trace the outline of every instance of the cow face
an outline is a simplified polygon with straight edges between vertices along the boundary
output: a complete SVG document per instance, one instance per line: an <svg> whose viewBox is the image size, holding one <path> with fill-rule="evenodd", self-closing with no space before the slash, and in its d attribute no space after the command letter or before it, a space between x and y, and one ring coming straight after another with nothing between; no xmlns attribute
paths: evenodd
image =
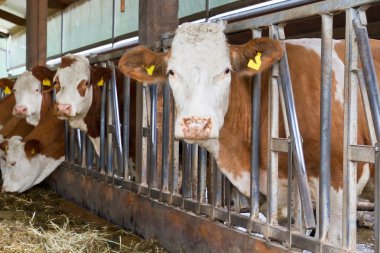
<svg viewBox="0 0 380 253"><path fill-rule="evenodd" d="M119 62L120 69L126 75L146 83L153 83L162 82L168 79L172 90L176 105L175 137L192 142L199 142L204 140L219 138L219 132L224 123L224 117L227 111L232 77L231 71L238 75L247 75L251 76L266 69L282 56L282 48L279 42L268 39L254 39L243 45L235 46L228 45L223 31L225 26L220 23L205 23L203 24L183 24L177 31L172 43L171 51L165 54L153 52L143 47L138 47L127 52Z"/></svg>
<svg viewBox="0 0 380 253"><path fill-rule="evenodd" d="M54 79L54 83L56 92L56 99L55 112L59 119L83 119L86 115L90 108L93 100L94 89L97 89L105 83L111 76L109 69L103 68L91 67L86 57L70 54L63 57L60 66Z"/></svg>
<svg viewBox="0 0 380 253"><path fill-rule="evenodd" d="M45 103L51 104L51 94L48 93L52 90L52 82L55 72L51 70L44 66L35 66L31 71L27 71L20 75L14 85L13 90L16 99L16 103L13 109L13 115L20 117L25 117L28 122L33 125L37 125L39 121L43 104L43 100L49 100Z"/></svg>
<svg viewBox="0 0 380 253"><path fill-rule="evenodd" d="M61 63L54 78L54 85L56 92L56 103L55 110L57 115L60 119L64 119L84 116L91 106L93 90L90 85L90 67L89 62L84 56L73 55L69 54L61 58Z"/></svg>

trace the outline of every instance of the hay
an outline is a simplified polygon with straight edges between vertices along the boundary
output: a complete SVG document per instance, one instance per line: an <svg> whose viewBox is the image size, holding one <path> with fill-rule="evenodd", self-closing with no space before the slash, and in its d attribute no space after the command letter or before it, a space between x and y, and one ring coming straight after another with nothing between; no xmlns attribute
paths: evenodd
<svg viewBox="0 0 380 253"><path fill-rule="evenodd" d="M59 197L51 192L40 188L35 188L24 194L0 194L0 253L54 253L58 252L69 253L73 252L85 253L90 252L98 253L128 252L143 253L147 252L158 253L165 252L156 240L143 240L137 236L105 221L101 219L92 217L92 215Z"/></svg>

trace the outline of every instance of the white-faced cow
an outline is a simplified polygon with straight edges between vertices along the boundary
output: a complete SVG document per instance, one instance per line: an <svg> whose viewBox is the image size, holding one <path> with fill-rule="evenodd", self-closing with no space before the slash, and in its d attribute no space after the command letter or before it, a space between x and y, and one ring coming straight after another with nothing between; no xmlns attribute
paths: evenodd
<svg viewBox="0 0 380 253"><path fill-rule="evenodd" d="M13 109L13 115L20 117L26 117L27 122L35 126L39 123L40 118L45 116L52 106L52 101L53 79L55 72L44 66L37 66L33 67L31 71L27 71L18 77L16 83L14 84L13 91L16 99L16 103Z"/></svg>
<svg viewBox="0 0 380 253"><path fill-rule="evenodd" d="M69 54L61 58L61 63L54 78L54 83L56 91L56 102L54 110L59 119L67 119L72 128L78 128L87 133L93 144L96 152L99 156L100 150L100 119L101 97L101 88L106 81L110 79L111 75L111 69L99 67L91 67L87 58L77 55Z"/></svg>
<svg viewBox="0 0 380 253"><path fill-rule="evenodd" d="M260 191L265 195L267 190L268 118L268 72L264 71L282 56L283 49L279 42L265 38L253 39L242 45L228 45L223 31L225 27L220 24L207 23L205 24L183 24L177 31L172 43L172 49L167 53L155 53L141 46L130 50L119 60L119 67L124 74L147 84L165 82L168 78L176 104L175 137L191 143L196 143L208 149L214 156L221 170L242 193L248 196L250 187L251 121L251 77L257 73L262 72L262 90L261 121L256 123L261 126L260 161ZM302 137L309 182L314 203L318 201L319 173L319 156L320 134L319 126L320 110L320 39L308 40L290 40L286 46L293 85L293 89L299 125ZM344 42L335 41L333 59L333 89L332 114L333 120L331 141L332 145L331 156L331 227L327 237L330 242L335 243L341 242L342 226L343 144L343 128ZM287 166L286 157L280 157L279 166L278 204L285 209L287 197ZM358 192L360 193L370 176L369 165L358 165ZM380 43L372 41L372 46L375 63L379 72ZM368 143L368 133L364 130L359 132L358 143ZM359 120L360 124L366 125L362 116ZM284 129L282 122L279 129Z"/></svg>

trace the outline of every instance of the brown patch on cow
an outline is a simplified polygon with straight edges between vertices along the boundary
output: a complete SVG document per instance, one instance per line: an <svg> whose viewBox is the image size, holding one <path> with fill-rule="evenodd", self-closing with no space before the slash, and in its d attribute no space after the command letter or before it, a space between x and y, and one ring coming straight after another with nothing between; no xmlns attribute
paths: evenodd
<svg viewBox="0 0 380 253"><path fill-rule="evenodd" d="M5 154L8 150L9 144L8 140L5 140L1 142L0 144L0 148Z"/></svg>
<svg viewBox="0 0 380 253"><path fill-rule="evenodd" d="M142 46L140 46L127 51L122 57L119 61L118 65L123 74L132 78L140 82L144 82L148 84L158 83L162 83L166 81L167 77L167 60L170 56L170 52L164 53L156 53ZM154 64L154 70L152 75L148 75L146 68L153 66Z"/></svg>
<svg viewBox="0 0 380 253"><path fill-rule="evenodd" d="M58 93L61 89L61 87L60 82L58 77L57 77L54 82L54 88L56 93Z"/></svg>
<svg viewBox="0 0 380 253"><path fill-rule="evenodd" d="M103 83L107 82L111 77L111 70L110 68L98 67L94 66L90 68L91 76L91 84L94 86L98 86L99 81L103 80Z"/></svg>
<svg viewBox="0 0 380 253"><path fill-rule="evenodd" d="M50 92L46 93L42 93L41 109L40 114L40 120L42 120L48 113L52 108L53 106L52 93Z"/></svg>
<svg viewBox="0 0 380 253"><path fill-rule="evenodd" d="M34 77L40 81L43 92L50 92L53 88L53 79L55 75L56 71L50 70L48 67L44 66L34 66L31 71ZM48 79L50 83L50 85L43 85L43 81L46 79Z"/></svg>
<svg viewBox="0 0 380 253"><path fill-rule="evenodd" d="M81 80L77 87L78 92L82 98L83 96L84 98L87 88L88 90L88 81L86 80Z"/></svg>
<svg viewBox="0 0 380 253"><path fill-rule="evenodd" d="M37 153L50 157L54 159L59 159L64 155L65 149L65 142L64 138L65 134L64 127L64 121L59 119L54 115L52 111L46 116L46 118L40 122L38 126L33 129L31 133L27 135L24 139L25 143L32 140L38 140L40 144L40 149Z"/></svg>
<svg viewBox="0 0 380 253"><path fill-rule="evenodd" d="M13 108L15 104L16 103L14 94L13 93L1 100L0 101L0 125L4 125L11 116L12 118L12 114Z"/></svg>
<svg viewBox="0 0 380 253"><path fill-rule="evenodd" d="M59 68L63 69L64 68L69 67L73 64L75 63L76 59L70 56L65 56L61 58L61 63L59 67Z"/></svg>
<svg viewBox="0 0 380 253"><path fill-rule="evenodd" d="M88 112L84 119L85 124L86 122L87 128L87 134L91 137L95 138L100 136L100 122L101 102L101 89L98 85L93 85L93 96L91 105Z"/></svg>
<svg viewBox="0 0 380 253"><path fill-rule="evenodd" d="M35 156L39 153L40 153L41 149L41 142L40 144L39 140L34 139L27 141L25 144L24 149L26 156L29 160Z"/></svg>
<svg viewBox="0 0 380 253"><path fill-rule="evenodd" d="M235 72L241 75L249 75L251 76L255 74L263 71L267 69L275 63L278 60L282 57L283 51L283 47L279 41L267 38L261 38L257 39L252 39L248 42L242 45L229 45L230 57L232 68ZM259 69L257 70L248 67L247 65L250 60L255 60L255 58L258 53L261 53L261 64Z"/></svg>
<svg viewBox="0 0 380 253"><path fill-rule="evenodd" d="M25 118L17 118L20 120L8 131L5 129L7 128L5 125L3 129L1 129L1 133L5 139L8 139L12 137L13 136L19 136L24 137L31 132L34 128L34 126L28 123Z"/></svg>

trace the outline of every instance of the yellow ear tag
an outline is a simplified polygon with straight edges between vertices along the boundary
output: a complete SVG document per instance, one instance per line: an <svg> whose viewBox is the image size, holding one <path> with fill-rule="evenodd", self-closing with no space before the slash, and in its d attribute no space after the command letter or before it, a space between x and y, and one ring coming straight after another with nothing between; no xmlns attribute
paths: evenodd
<svg viewBox="0 0 380 253"><path fill-rule="evenodd" d="M259 70L261 65L261 54L259 51L255 57L255 61L252 60L254 59L250 59L247 65L250 68L255 70Z"/></svg>
<svg viewBox="0 0 380 253"><path fill-rule="evenodd" d="M152 76L155 68L155 66L153 65L149 67L145 67L146 71L147 71L148 75Z"/></svg>
<svg viewBox="0 0 380 253"><path fill-rule="evenodd" d="M35 153L35 149L33 148L31 152L32 155L36 154Z"/></svg>
<svg viewBox="0 0 380 253"><path fill-rule="evenodd" d="M3 93L7 95L11 94L11 91L8 86L6 86L3 92L5 92Z"/></svg>
<svg viewBox="0 0 380 253"><path fill-rule="evenodd" d="M49 79L43 79L42 85L45 86L51 86L51 83Z"/></svg>
<svg viewBox="0 0 380 253"><path fill-rule="evenodd" d="M99 86L103 86L104 85L104 81L102 77L98 82L97 85Z"/></svg>

